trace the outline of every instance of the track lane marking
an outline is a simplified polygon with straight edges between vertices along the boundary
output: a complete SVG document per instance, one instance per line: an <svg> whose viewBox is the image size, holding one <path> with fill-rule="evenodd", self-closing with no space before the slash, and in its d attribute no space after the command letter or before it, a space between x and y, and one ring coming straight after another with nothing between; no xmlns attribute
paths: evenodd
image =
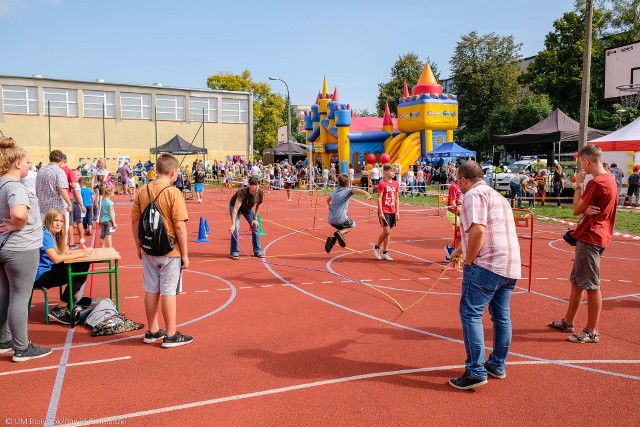
<svg viewBox="0 0 640 427"><path fill-rule="evenodd" d="M61 427L76 427L97 424L107 424L122 420L190 409L198 407L271 395L312 388L375 378L441 371L447 371L455 369L463 369L465 365L445 365L441 366L409 369L364 374L332 379L300 384L291 386L271 389L199 401L118 415L78 422L58 425ZM508 366L523 365L556 365L571 364L575 365L586 364L640 364L640 360L527 360L507 362ZM639 376L633 379L640 379Z"/></svg>

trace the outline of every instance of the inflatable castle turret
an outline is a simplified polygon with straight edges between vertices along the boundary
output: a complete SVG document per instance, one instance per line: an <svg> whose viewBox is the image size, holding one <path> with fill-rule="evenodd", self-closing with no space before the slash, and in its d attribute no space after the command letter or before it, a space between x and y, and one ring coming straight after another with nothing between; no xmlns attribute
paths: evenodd
<svg viewBox="0 0 640 427"><path fill-rule="evenodd" d="M383 118L361 117L353 117L350 106L339 101L337 87L330 96L325 76L323 85L309 114L305 114L304 121L307 139L314 161L321 160L326 167L335 162L340 173L347 173L351 162L358 172L359 163L370 153L378 154L387 153L392 163L400 164L403 174L407 171L408 167L428 155L440 142L453 142L453 131L458 125L458 104L456 95L442 93L442 87L437 81L428 63L410 94L405 82L403 96L399 100L397 120L393 117L387 103Z"/></svg>

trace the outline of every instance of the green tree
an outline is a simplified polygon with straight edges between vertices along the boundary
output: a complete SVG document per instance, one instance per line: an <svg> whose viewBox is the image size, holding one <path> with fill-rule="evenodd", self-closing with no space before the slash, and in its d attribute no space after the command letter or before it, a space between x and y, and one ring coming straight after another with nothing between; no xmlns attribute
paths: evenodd
<svg viewBox="0 0 640 427"><path fill-rule="evenodd" d="M548 116L552 111L551 103L546 95L530 94L518 100L513 104L509 103L496 106L490 113L484 130L486 137L492 140L495 135L503 135L518 132L529 128ZM533 154L544 153L548 148L548 144L535 144L524 147L520 146L511 148L506 151L515 152L519 152L522 154Z"/></svg>
<svg viewBox="0 0 640 427"><path fill-rule="evenodd" d="M596 0L594 6L602 12L605 23L605 41L608 43L606 47L610 47L634 42L640 39L640 0ZM575 10L578 14L585 10L586 0L575 0Z"/></svg>
<svg viewBox="0 0 640 427"><path fill-rule="evenodd" d="M376 109L378 117L382 117L385 110L385 105L388 101L391 113L397 113L398 100L403 94L404 83L406 82L410 91L412 86L416 84L426 64L420 60L417 54L413 53L407 53L407 54L399 56L390 72L392 78L387 82L378 84L379 92L376 105ZM436 79L439 79L439 73L436 64L431 61L427 56L426 62L430 65Z"/></svg>
<svg viewBox="0 0 640 427"><path fill-rule="evenodd" d="M503 36L493 33L480 36L476 31L463 36L457 44L450 63L459 103L459 124L458 139L462 140L465 146L485 154L491 151L492 137L486 128L486 124L490 114L498 105L514 105L519 93L520 87L518 83L518 78L520 71L517 64L520 59L520 44L515 43L513 36Z"/></svg>
<svg viewBox="0 0 640 427"><path fill-rule="evenodd" d="M275 147L277 144L277 133L278 127L286 124L286 118L283 122L282 116L284 111L286 117L286 100L278 94L272 93L271 88L267 83L253 81L250 71L245 70L239 75L233 74L225 72L209 76L207 80L207 84L209 88L223 90L253 92L253 116L248 119L254 121L253 133L254 147L254 154L261 158L265 150Z"/></svg>
<svg viewBox="0 0 640 427"><path fill-rule="evenodd" d="M533 93L547 94L553 106L560 109L573 118L579 118L580 107L585 19L585 11L579 12L567 12L559 19L554 22L554 30L546 35L545 42L545 49L541 51L522 76L521 82L530 86ZM594 8L592 52L590 112L604 107L601 100L604 88L604 47L602 39L603 31L606 25L603 12ZM589 121L592 126L603 125L602 120L598 120L594 122ZM599 113L594 116L599 117Z"/></svg>
<svg viewBox="0 0 640 427"><path fill-rule="evenodd" d="M371 112L366 108L358 110L354 108L353 112L355 117L378 117L377 113L373 112ZM383 114L384 112L384 107L383 109Z"/></svg>

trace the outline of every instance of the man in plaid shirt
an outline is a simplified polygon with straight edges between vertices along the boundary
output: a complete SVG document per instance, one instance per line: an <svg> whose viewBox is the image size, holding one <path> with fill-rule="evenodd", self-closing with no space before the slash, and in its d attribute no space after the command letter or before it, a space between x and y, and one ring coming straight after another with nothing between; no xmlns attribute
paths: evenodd
<svg viewBox="0 0 640 427"><path fill-rule="evenodd" d="M521 278L521 267L520 250L512 211L507 200L484 182L482 169L476 161L467 161L461 165L457 172L456 180L464 196L460 213L461 233L461 245L453 252L451 259L462 258L464 271L459 309L467 358L465 363L466 369L462 377L449 380L450 385L458 389L467 390L479 387L487 383L487 375L500 379L506 378L506 360L512 337L512 330L510 316L510 298L517 279ZM494 329L493 350L485 364L485 346L482 316L488 304Z"/></svg>
<svg viewBox="0 0 640 427"><path fill-rule="evenodd" d="M58 164L63 160L63 153L59 150L53 150L49 156L50 164L41 168L38 173L36 179L36 192L39 203L41 216L43 219L49 209L56 208L67 212L67 218L72 209L72 204L68 192L69 184L65 173Z"/></svg>

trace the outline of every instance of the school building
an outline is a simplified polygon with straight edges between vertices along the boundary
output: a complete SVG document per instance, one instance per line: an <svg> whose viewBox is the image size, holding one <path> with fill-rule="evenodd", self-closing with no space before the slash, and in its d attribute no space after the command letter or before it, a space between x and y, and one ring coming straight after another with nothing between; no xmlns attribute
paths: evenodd
<svg viewBox="0 0 640 427"><path fill-rule="evenodd" d="M149 150L166 142L178 134L187 141L208 149L207 160L226 160L228 156L238 155L250 160L253 156L253 124L252 93L244 92L166 87L158 83L151 85L120 84L105 82L100 79L94 82L43 78L38 75L26 77L0 75L0 130L4 135L13 137L19 145L27 149L33 162L47 164L49 149L58 149L68 155L70 167L99 158L107 158L107 167L113 171L118 159L128 157L135 163L149 159L154 162L155 157ZM184 164L191 164L196 156L187 156Z"/></svg>

